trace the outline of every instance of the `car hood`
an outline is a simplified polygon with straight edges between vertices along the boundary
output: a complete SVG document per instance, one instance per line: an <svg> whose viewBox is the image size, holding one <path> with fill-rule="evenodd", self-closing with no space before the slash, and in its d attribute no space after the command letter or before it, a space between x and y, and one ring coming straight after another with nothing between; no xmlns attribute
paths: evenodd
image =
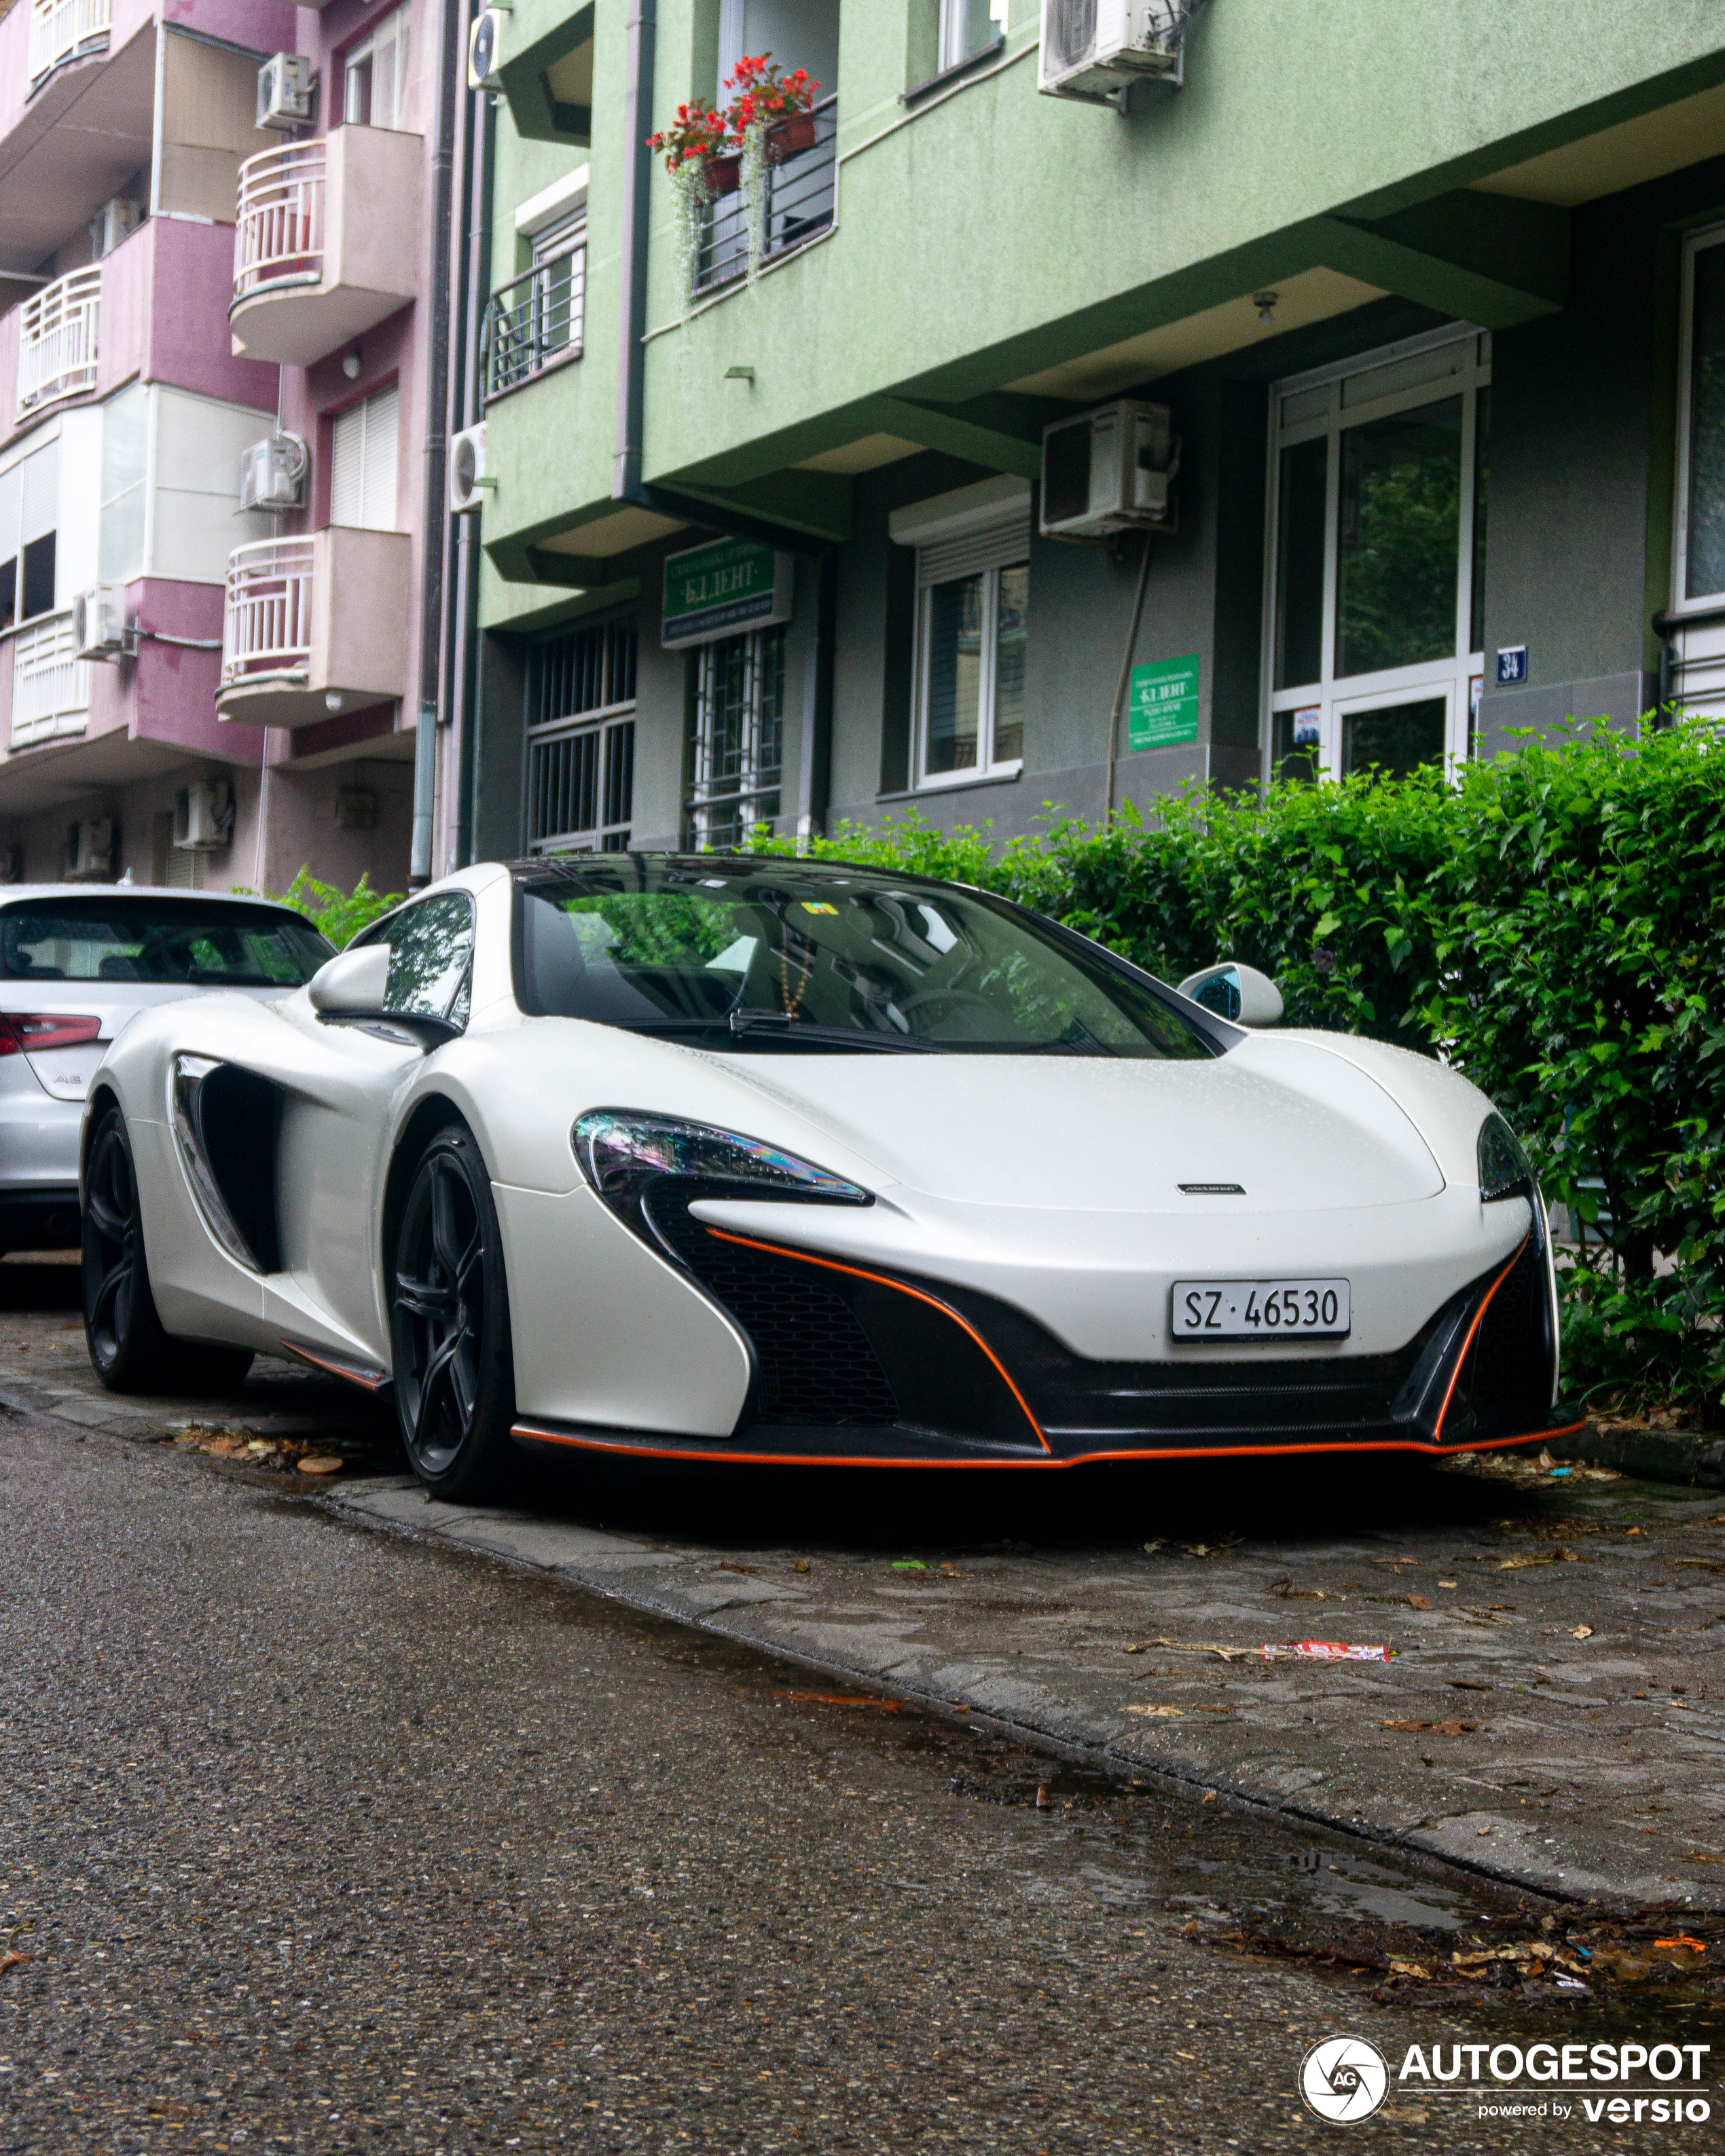
<svg viewBox="0 0 1725 2156"><path fill-rule="evenodd" d="M1182 1184L1239 1184L1251 1210L1323 1209L1403 1204L1439 1194L1445 1178L1419 1131L1384 1086L1341 1055L1311 1042L1253 1038L1215 1060L1168 1062L1045 1057L889 1055L721 1059L739 1088L780 1104L879 1169L883 1179L959 1203L1138 1214L1207 1212L1241 1204L1237 1195L1181 1188Z"/></svg>

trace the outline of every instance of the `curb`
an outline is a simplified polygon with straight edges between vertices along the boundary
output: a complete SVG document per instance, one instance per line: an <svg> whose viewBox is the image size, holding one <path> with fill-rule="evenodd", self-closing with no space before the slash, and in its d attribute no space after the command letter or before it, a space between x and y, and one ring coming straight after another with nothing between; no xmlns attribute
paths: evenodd
<svg viewBox="0 0 1725 2156"><path fill-rule="evenodd" d="M1554 1458L1615 1469L1639 1477L1706 1488L1725 1487L1725 1440L1693 1433L1652 1430L1622 1424L1589 1421L1578 1435L1553 1441L1548 1448Z"/></svg>

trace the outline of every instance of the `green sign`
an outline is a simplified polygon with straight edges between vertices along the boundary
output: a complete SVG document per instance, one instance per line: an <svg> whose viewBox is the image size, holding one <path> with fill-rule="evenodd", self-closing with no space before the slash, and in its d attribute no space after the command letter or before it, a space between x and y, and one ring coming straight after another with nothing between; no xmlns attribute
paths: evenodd
<svg viewBox="0 0 1725 2156"><path fill-rule="evenodd" d="M793 565L790 557L768 547L740 540L724 540L668 557L665 561L662 639L665 648L677 648L790 619Z"/></svg>
<svg viewBox="0 0 1725 2156"><path fill-rule="evenodd" d="M1196 654L1176 659L1146 664L1131 670L1128 709L1128 741L1131 750L1138 751L1193 742L1197 738L1199 659Z"/></svg>

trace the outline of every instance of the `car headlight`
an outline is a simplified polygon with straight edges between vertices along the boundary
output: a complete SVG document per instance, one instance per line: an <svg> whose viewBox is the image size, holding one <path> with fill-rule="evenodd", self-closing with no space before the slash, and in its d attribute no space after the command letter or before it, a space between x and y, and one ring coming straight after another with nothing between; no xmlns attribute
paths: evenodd
<svg viewBox="0 0 1725 2156"><path fill-rule="evenodd" d="M778 1147L733 1132L644 1112L596 1110L583 1115L573 1126L571 1142L583 1173L596 1194L615 1209L638 1217L642 1203L655 1188L667 1183L704 1186L711 1195L724 1191L786 1199L859 1204L872 1204L872 1194Z"/></svg>
<svg viewBox="0 0 1725 2156"><path fill-rule="evenodd" d="M1477 1140L1477 1162L1481 1203L1490 1203L1517 1196L1532 1196L1537 1187L1533 1170L1527 1155L1502 1116L1493 1114L1481 1126Z"/></svg>

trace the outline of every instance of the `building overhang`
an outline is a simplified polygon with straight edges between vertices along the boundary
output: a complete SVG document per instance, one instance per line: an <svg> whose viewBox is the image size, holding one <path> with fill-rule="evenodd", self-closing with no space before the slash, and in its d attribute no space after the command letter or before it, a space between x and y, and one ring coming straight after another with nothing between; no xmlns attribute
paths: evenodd
<svg viewBox="0 0 1725 2156"><path fill-rule="evenodd" d="M152 155L157 38L152 18L116 51L100 51L64 62L44 80L0 143L0 272L29 273L90 219Z"/></svg>

